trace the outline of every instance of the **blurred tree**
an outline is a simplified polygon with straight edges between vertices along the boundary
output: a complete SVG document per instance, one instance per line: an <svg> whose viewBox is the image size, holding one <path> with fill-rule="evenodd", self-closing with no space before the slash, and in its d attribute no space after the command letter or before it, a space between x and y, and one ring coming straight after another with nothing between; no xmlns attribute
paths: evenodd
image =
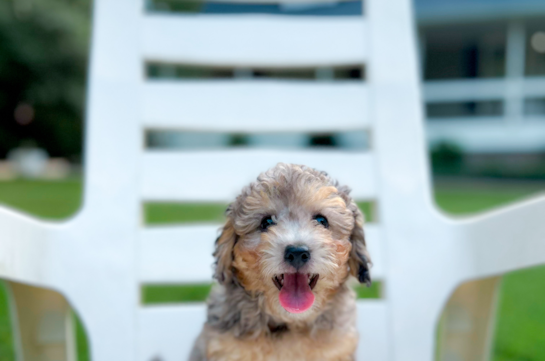
<svg viewBox="0 0 545 361"><path fill-rule="evenodd" d="M52 156L61 156L78 160L81 154L82 140L83 113L90 28L90 0L0 0L0 158L4 158L9 150L20 145L23 141L32 140L39 146L44 148Z"/></svg>
<svg viewBox="0 0 545 361"><path fill-rule="evenodd" d="M464 159L464 154L462 148L457 144L447 141L443 141L431 147L431 156L432 170L434 174L446 174L450 175L454 174L458 174L462 171Z"/></svg>
<svg viewBox="0 0 545 361"><path fill-rule="evenodd" d="M167 11L186 12L199 12L203 9L204 5L204 0L146 0L147 8L149 10Z"/></svg>

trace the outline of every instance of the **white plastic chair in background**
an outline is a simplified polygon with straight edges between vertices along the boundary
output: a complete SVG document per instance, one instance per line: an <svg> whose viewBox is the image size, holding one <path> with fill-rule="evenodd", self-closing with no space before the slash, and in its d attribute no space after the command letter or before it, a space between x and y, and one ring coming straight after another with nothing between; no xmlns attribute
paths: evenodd
<svg viewBox="0 0 545 361"><path fill-rule="evenodd" d="M19 321L19 347L28 361L36 351L74 359L70 322L61 323L68 307L60 300L53 300L49 308L43 306L49 294L24 284L59 291L79 314L89 335L92 360L184 360L205 319L205 305L142 306L139 293L142 284L207 282L211 281L212 248L219 225L144 227L142 220L143 201L228 201L259 173L280 161L304 164L325 170L353 188L356 199L376 202L378 222L365 227L373 262L372 278L385 284L381 300L358 300L358 321L361 337L357 359L379 361L431 361L434 356L435 330L443 308L457 285L545 262L545 201L542 197L468 220L452 220L438 213L432 199L424 136L413 21L410 0L366 0L365 15L352 17L294 17L255 15L200 15L190 16L145 13L143 0L95 0L86 137L84 200L82 209L73 219L62 223L42 222L4 208L0 209L0 276L17 284L12 288ZM368 152L231 150L220 151L168 152L145 149L143 136L148 129L182 129L186 131L264 132L289 131L321 132L371 129L372 147ZM210 65L286 67L366 64L366 80L361 82L203 81L146 80L143 75L146 61ZM466 284L451 298L443 328L443 356L462 360L486 359L496 278ZM448 314L462 315L464 328L452 328ZM37 336L58 334L53 341ZM475 289L483 294L475 304Z"/></svg>

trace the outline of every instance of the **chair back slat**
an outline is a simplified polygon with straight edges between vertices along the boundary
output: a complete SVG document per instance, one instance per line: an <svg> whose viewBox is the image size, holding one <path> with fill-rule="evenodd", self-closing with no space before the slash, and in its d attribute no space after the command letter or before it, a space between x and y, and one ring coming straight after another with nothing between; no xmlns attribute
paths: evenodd
<svg viewBox="0 0 545 361"><path fill-rule="evenodd" d="M142 46L143 58L149 61L155 61L224 66L259 66L263 67L296 66L325 66L363 63L367 57L365 44L366 24L361 17L294 17L255 15L213 15L185 16L145 15L143 22L143 41Z"/></svg>
<svg viewBox="0 0 545 361"><path fill-rule="evenodd" d="M182 129L188 131L202 131L256 133L269 132L303 132L312 133L366 129L371 125L367 110L369 105L368 90L364 83L359 81L350 81L330 82L261 80L257 81L230 81L226 80L192 81L155 80L145 83L142 94L143 101L142 120L144 128L159 129Z"/></svg>
<svg viewBox="0 0 545 361"><path fill-rule="evenodd" d="M211 224L207 225L198 225L167 227L153 227L140 231L140 243L141 255L139 261L139 278L142 283L206 283L211 281L213 274L212 265L214 261L212 255L214 248L213 240L217 238L220 232L221 224ZM385 275L385 270L383 256L383 245L380 241L380 227L371 223L365 230L366 241L373 258L372 276L374 281L381 281Z"/></svg>
<svg viewBox="0 0 545 361"><path fill-rule="evenodd" d="M325 169L343 184L351 185L353 197L360 200L370 200L375 198L376 192L374 157L369 153L360 152L304 150L294 151L264 150L251 149L247 150L178 152L148 151L142 157L141 193L143 200L164 201L178 201L231 202L246 184L256 179L257 175L280 162L302 164L319 169Z"/></svg>

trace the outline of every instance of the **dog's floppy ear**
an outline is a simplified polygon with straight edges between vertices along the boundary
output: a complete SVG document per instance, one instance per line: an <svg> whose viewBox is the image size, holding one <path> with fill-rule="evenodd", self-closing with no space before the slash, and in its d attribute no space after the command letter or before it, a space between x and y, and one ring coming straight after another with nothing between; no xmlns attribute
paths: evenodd
<svg viewBox="0 0 545 361"><path fill-rule="evenodd" d="M352 212L354 216L354 226L350 238L352 244L352 248L349 261L350 270L352 275L357 278L360 283L365 283L368 287L371 286L371 281L369 267L372 263L367 250L363 229L364 217L361 211L355 202L351 200L348 207Z"/></svg>
<svg viewBox="0 0 545 361"><path fill-rule="evenodd" d="M233 259L233 249L237 240L237 236L234 230L231 205L229 206L226 212L227 217L227 221L222 230L222 232L215 242L215 250L213 254L215 258L215 273L214 277L222 284L229 282L233 276L231 266Z"/></svg>

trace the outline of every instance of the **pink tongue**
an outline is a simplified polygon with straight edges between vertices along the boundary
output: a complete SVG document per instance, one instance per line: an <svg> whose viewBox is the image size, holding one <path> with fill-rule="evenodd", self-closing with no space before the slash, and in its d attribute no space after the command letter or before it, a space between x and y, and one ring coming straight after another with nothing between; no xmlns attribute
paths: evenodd
<svg viewBox="0 0 545 361"><path fill-rule="evenodd" d="M282 306L290 313L301 313L309 309L313 304L315 298L308 284L308 278L306 274L293 273L291 274L285 274L282 288L279 295L279 299Z"/></svg>

